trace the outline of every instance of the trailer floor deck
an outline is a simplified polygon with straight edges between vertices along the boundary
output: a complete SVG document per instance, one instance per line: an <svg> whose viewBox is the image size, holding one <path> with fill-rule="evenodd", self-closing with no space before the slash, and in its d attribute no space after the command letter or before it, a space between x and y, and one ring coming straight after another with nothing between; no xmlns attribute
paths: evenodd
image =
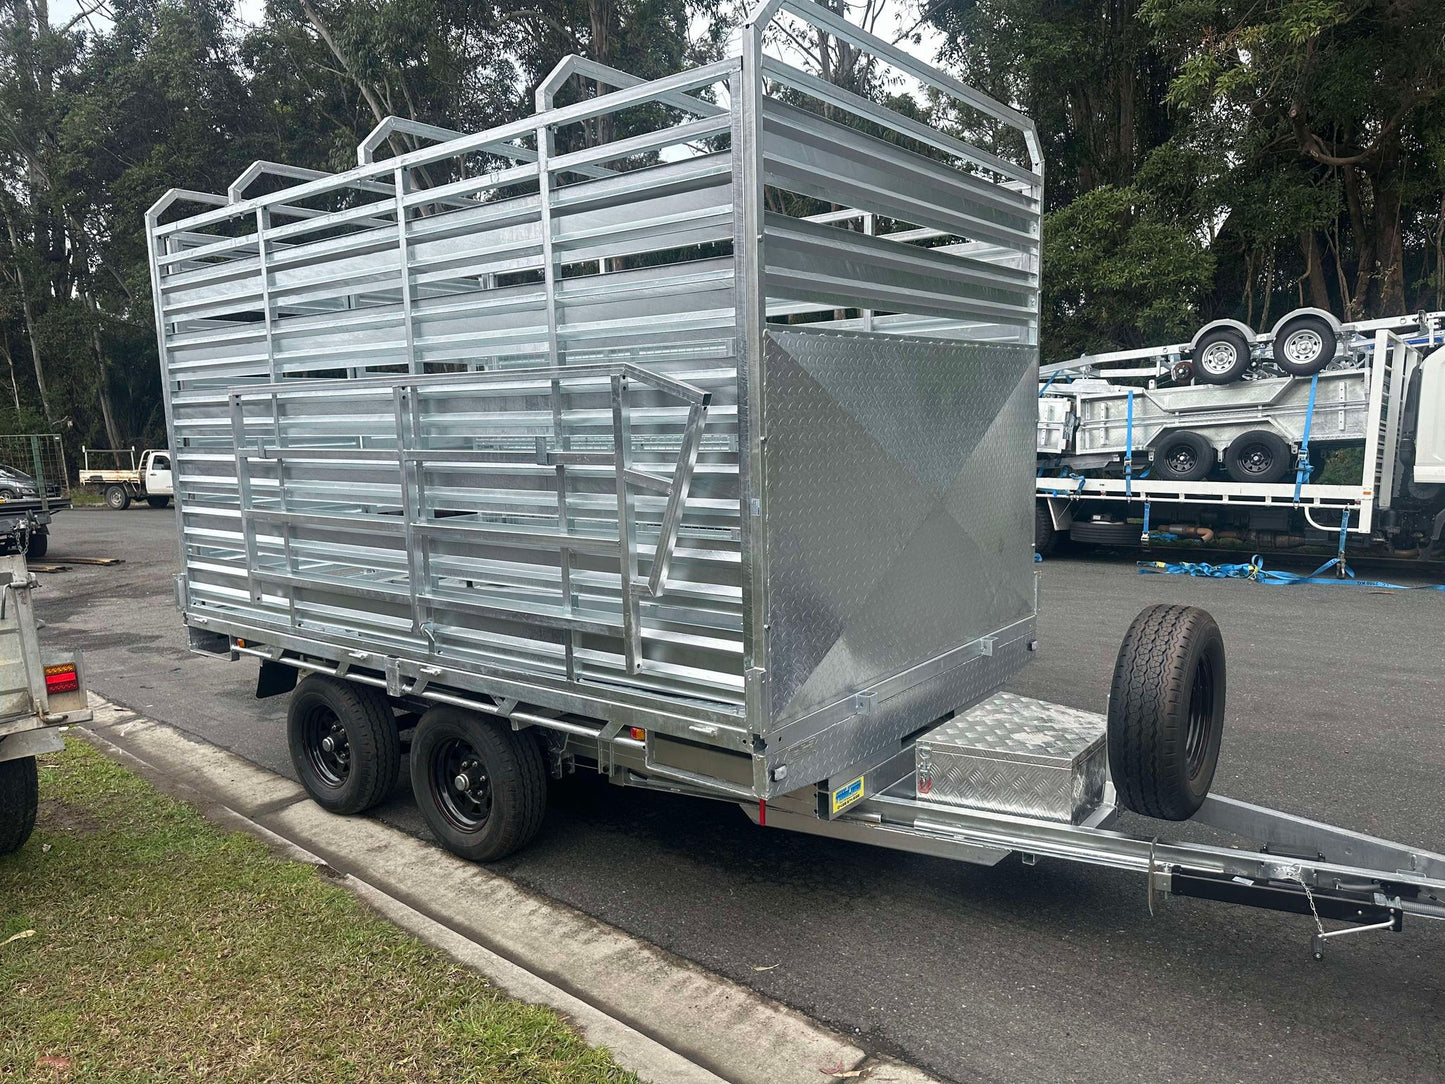
<svg viewBox="0 0 1445 1084"><path fill-rule="evenodd" d="M982 868L755 828L729 805L631 792L588 781L555 789L547 827L532 848L497 867L519 882L597 916L952 1078L963 1080L1426 1081L1445 1076L1445 1039L1437 1025L1445 996L1445 924L1416 922L1405 936L1366 934L1335 942L1319 965L1309 957L1309 923L1296 917L1179 899L1150 920L1138 877L1050 862ZM1182 602L1210 608L1224 632L1231 667L1228 720L1216 791L1438 850L1445 797L1445 737L1438 718L1440 593L1318 587L1264 588L1249 582L1138 576L1130 553L1116 559L1052 559L1041 565L1041 655L1011 687L1022 694L1101 712L1117 641L1138 609L1152 602ZM75 568L35 596L53 641L84 649L95 690L289 775L281 700L252 701L254 670L191 657L171 603L174 511L77 512L53 542L54 560L125 552L124 566ZM382 808L383 820L424 833L409 797Z"/></svg>

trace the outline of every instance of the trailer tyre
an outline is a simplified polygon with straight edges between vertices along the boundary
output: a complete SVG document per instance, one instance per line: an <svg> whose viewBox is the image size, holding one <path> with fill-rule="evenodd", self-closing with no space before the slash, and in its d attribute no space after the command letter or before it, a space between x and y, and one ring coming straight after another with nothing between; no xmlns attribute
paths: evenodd
<svg viewBox="0 0 1445 1084"><path fill-rule="evenodd" d="M1162 479L1170 481L1193 481L1205 478L1214 467L1216 456L1213 445L1201 435L1186 430L1165 435L1156 449L1154 461L1158 474Z"/></svg>
<svg viewBox="0 0 1445 1084"><path fill-rule="evenodd" d="M1203 335L1193 347L1192 358L1195 382L1206 384L1227 384L1239 379L1248 368L1251 360L1250 344L1242 332L1230 327L1219 327Z"/></svg>
<svg viewBox="0 0 1445 1084"><path fill-rule="evenodd" d="M373 807L387 799L395 788L400 770L400 740L395 716L385 695L376 689L325 675L311 675L299 682L289 702L287 726L290 755L299 779L311 798L328 811L340 814L353 814Z"/></svg>
<svg viewBox="0 0 1445 1084"><path fill-rule="evenodd" d="M1288 444L1275 433L1265 430L1245 432L1230 443L1225 456L1225 467L1230 478L1237 482L1270 483L1280 481L1290 472L1292 457Z"/></svg>
<svg viewBox="0 0 1445 1084"><path fill-rule="evenodd" d="M1309 376L1322 370L1335 357L1338 347L1338 337L1334 327L1322 317L1306 314L1286 321L1274 338L1271 349L1274 361L1285 372L1295 376Z"/></svg>
<svg viewBox="0 0 1445 1084"><path fill-rule="evenodd" d="M1070 528L1070 539L1075 542L1115 546L1132 546L1140 544L1142 532L1140 525L1123 522L1076 520Z"/></svg>
<svg viewBox="0 0 1445 1084"><path fill-rule="evenodd" d="M1186 820L1196 812L1207 795L1218 761L1225 710L1225 656L1222 637L1213 617L1199 608L1163 603L1143 610L1133 621L1119 649L1111 686L1107 722L1107 740L1110 771L1121 804L1136 813L1167 820Z"/></svg>
<svg viewBox="0 0 1445 1084"><path fill-rule="evenodd" d="M104 491L103 497L107 506L114 510L125 510L129 508L131 501L130 496L123 486L117 485L109 485Z"/></svg>
<svg viewBox="0 0 1445 1084"><path fill-rule="evenodd" d="M25 552L27 558L37 560L45 557L48 550L48 530L42 529L31 532L29 537Z"/></svg>
<svg viewBox="0 0 1445 1084"><path fill-rule="evenodd" d="M36 761L33 756L0 762L0 855L12 853L22 847L32 833L38 807L38 777Z"/></svg>
<svg viewBox="0 0 1445 1084"><path fill-rule="evenodd" d="M1054 526L1052 516L1046 504L1041 501L1035 503L1034 546L1037 553L1046 557L1051 555L1058 549L1059 533Z"/></svg>
<svg viewBox="0 0 1445 1084"><path fill-rule="evenodd" d="M456 856L483 863L500 859L524 847L540 830L546 809L547 775L540 747L532 734L510 730L506 725L460 708L439 705L428 710L418 722L410 752L410 770L414 794L424 818L441 843Z"/></svg>

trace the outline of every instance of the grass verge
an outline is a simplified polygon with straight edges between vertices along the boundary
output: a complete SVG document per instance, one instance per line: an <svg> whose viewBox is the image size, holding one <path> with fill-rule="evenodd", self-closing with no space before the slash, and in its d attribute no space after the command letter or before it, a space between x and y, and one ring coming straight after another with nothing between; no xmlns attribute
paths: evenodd
<svg viewBox="0 0 1445 1084"><path fill-rule="evenodd" d="M509 1000L481 978L384 921L307 865L278 860L250 836L224 832L74 738L65 752L41 759L41 810L34 837L16 854L0 859L0 1079L10 1082L73 1080L120 1082L187 1080L265 1082L568 1082L636 1081L601 1050L589 1048L554 1012Z"/></svg>

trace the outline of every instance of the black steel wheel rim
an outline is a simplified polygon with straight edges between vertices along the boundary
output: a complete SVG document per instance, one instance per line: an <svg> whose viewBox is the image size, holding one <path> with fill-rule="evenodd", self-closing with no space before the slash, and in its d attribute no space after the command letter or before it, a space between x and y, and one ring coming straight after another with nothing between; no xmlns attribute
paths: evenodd
<svg viewBox="0 0 1445 1084"><path fill-rule="evenodd" d="M1198 778L1207 761L1211 735L1214 725L1214 684L1212 662L1207 653L1197 662L1190 692L1188 725L1186 730L1185 755L1188 777L1191 781Z"/></svg>
<svg viewBox="0 0 1445 1084"><path fill-rule="evenodd" d="M349 743L344 727L336 714L324 705L316 705L308 710L304 722L304 744L309 765L322 782L331 787L339 788L346 783L351 766Z"/></svg>
<svg viewBox="0 0 1445 1084"><path fill-rule="evenodd" d="M439 809L450 824L461 832L475 832L483 828L489 819L492 803L490 779L480 757L470 743L460 738L450 738L442 741L434 749L431 756L431 780Z"/></svg>
<svg viewBox="0 0 1445 1084"><path fill-rule="evenodd" d="M1197 458L1193 449L1187 445L1182 443L1171 447L1166 460L1173 471L1181 474L1191 472L1196 466Z"/></svg>
<svg viewBox="0 0 1445 1084"><path fill-rule="evenodd" d="M1274 466L1274 455L1267 445L1260 443L1251 443L1242 449L1238 457L1238 463L1241 470L1252 475L1260 475L1268 473Z"/></svg>

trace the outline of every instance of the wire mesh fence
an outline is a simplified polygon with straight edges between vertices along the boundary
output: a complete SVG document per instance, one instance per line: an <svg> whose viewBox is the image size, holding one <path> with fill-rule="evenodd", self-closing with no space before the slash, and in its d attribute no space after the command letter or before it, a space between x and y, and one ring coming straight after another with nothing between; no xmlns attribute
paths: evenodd
<svg viewBox="0 0 1445 1084"><path fill-rule="evenodd" d="M16 434L0 436L0 500L65 498L69 496L69 484L63 445L58 434Z"/></svg>

